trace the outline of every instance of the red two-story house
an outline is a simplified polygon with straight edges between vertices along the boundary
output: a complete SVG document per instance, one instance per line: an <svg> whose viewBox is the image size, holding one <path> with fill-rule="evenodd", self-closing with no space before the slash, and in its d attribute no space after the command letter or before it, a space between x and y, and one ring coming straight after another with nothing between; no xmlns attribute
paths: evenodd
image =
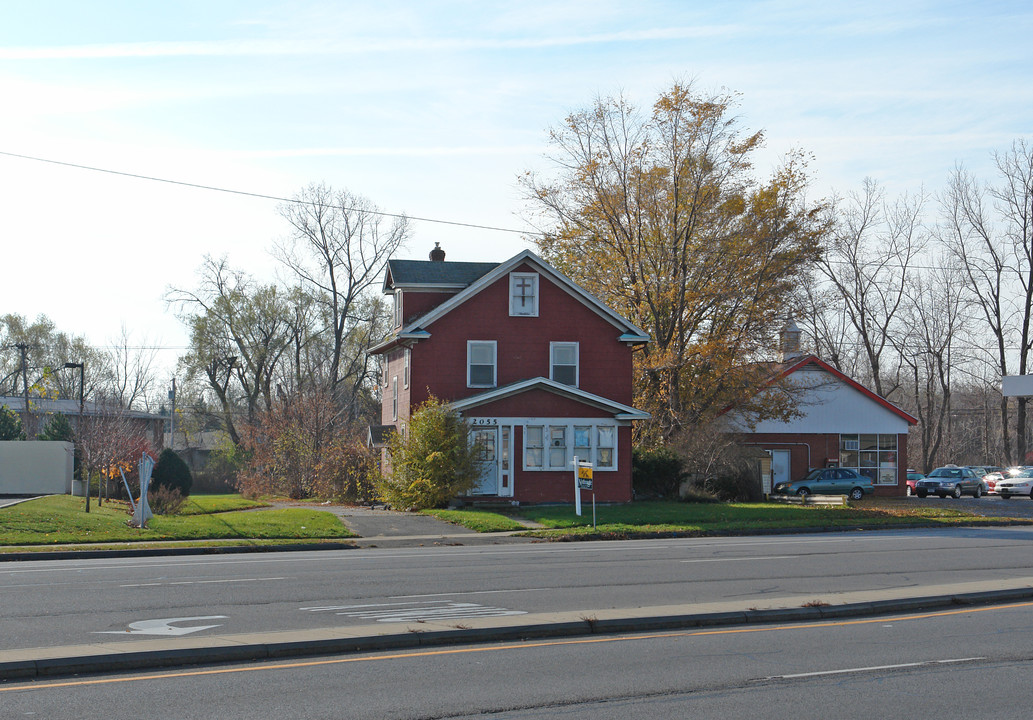
<svg viewBox="0 0 1033 720"><path fill-rule="evenodd" d="M389 260L382 289L394 298L394 332L371 352L383 357L382 426L370 430L374 442L392 430L404 433L409 414L431 395L450 403L472 425L472 439L481 449L484 471L472 498L499 498L521 503L574 502L573 459L590 462L594 468L594 495L599 502L631 501L631 423L650 416L632 407L632 352L650 339L645 332L603 304L537 255L527 250L502 263L445 262L443 249L435 246L429 261Z"/></svg>

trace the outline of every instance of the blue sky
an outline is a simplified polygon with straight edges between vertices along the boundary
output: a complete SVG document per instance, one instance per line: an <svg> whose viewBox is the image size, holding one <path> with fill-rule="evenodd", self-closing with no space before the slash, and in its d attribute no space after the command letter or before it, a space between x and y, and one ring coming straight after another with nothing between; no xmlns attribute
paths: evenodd
<svg viewBox="0 0 1033 720"><path fill-rule="evenodd" d="M322 182L368 197L387 212L517 229L525 228L516 176L543 165L547 129L597 96L620 93L644 107L675 80L692 80L704 91L726 88L741 93L743 127L767 133L757 172L764 174L792 147L812 152L813 197L848 193L872 176L893 192L937 192L958 161L989 178L993 152L1032 132L1033 7L1027 2L605 2L285 2L222 0L190 2L0 0L0 151L276 196L290 196L309 183ZM179 347L186 336L161 299L167 286L191 287L204 254L227 255L231 264L268 279L276 270L268 249L287 231L274 202L96 173L0 155L0 237L5 258L0 311L49 316L63 329L104 345L125 325L137 341ZM406 257L423 258L437 240L452 260L501 261L527 246L520 235L417 222Z"/></svg>

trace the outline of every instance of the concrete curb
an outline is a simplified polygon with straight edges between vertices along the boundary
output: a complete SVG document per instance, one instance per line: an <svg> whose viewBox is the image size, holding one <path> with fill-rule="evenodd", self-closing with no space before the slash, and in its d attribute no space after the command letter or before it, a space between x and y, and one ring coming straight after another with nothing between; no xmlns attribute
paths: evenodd
<svg viewBox="0 0 1033 720"><path fill-rule="evenodd" d="M81 673L121 672L202 664L240 662L452 645L464 643L483 643L624 633L665 631L695 628L757 624L804 622L933 610L939 608L1000 604L1033 599L1033 587L827 605L818 604L801 607L616 618L597 620L588 616L576 621L565 620L493 627L421 631L410 630L380 635L333 637L291 641L246 642L216 641L224 643L201 647L174 647L130 652L101 652L60 655L61 648L39 648L40 653L54 656L35 659L0 661L0 681L62 676Z"/></svg>
<svg viewBox="0 0 1033 720"><path fill-rule="evenodd" d="M312 543L281 545L264 545L248 546L240 545L183 547L177 548L142 548L95 550L43 550L31 552L22 552L0 553L0 562L82 559L126 558L139 557L180 556L202 555L304 551L358 549L359 545L353 542L335 542L331 543Z"/></svg>

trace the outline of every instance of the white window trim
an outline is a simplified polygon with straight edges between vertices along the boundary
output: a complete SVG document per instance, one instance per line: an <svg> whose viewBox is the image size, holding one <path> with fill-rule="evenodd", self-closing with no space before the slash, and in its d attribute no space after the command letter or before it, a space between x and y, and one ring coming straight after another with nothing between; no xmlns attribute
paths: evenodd
<svg viewBox="0 0 1033 720"><path fill-rule="evenodd" d="M402 290L396 288L394 295L394 324L396 328L400 328L402 325L403 314L402 309L403 305Z"/></svg>
<svg viewBox="0 0 1033 720"><path fill-rule="evenodd" d="M509 279L509 312L510 316L521 317L538 317L539 313L540 281L538 273L519 273L515 272L510 274ZM533 279L533 309L529 312L517 312L515 306L515 291L516 281L520 279Z"/></svg>
<svg viewBox="0 0 1033 720"><path fill-rule="evenodd" d="M596 472L617 472L619 464L619 434L620 424L613 422L600 422L596 419L555 418L536 418L532 421L525 420L517 423L522 427L521 470L527 472L556 472L573 471L573 467L569 464L573 455L574 427L590 427L591 454L589 458L579 457L579 461L592 463ZM551 436L550 431L551 427L567 427L565 435L567 467L557 467L548 465ZM526 462L528 446L527 441L528 436L527 427L543 427L542 467L528 466ZM601 467L597 466L598 434L599 428L613 428L613 465L609 467Z"/></svg>
<svg viewBox="0 0 1033 720"><path fill-rule="evenodd" d="M575 374L573 387L579 387L580 379L580 365L579 342L550 342L550 358L549 375L550 379L556 381L554 374L555 368L557 364L555 360L555 351L558 346L573 346L574 350L574 368Z"/></svg>
<svg viewBox="0 0 1033 720"><path fill-rule="evenodd" d="M411 355L411 349L406 348L403 354L404 358L403 379L403 388L408 389L410 381Z"/></svg>
<svg viewBox="0 0 1033 720"><path fill-rule="evenodd" d="M466 373L467 387L496 387L498 383L498 364L497 341L489 340L467 340L467 352ZM489 384L475 384L471 382L472 349L475 344L481 345L486 344L491 346L492 350L493 383Z"/></svg>

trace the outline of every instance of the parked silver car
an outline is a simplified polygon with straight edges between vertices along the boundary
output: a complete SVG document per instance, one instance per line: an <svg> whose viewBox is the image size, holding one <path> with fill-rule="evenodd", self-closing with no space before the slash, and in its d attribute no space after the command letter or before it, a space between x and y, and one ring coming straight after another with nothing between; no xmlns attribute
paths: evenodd
<svg viewBox="0 0 1033 720"><path fill-rule="evenodd" d="M951 497L958 498L967 493L977 499L983 494L984 488L983 480L971 468L954 466L945 466L934 470L924 479L917 482L915 486L915 492L921 499L933 493L941 498Z"/></svg>

